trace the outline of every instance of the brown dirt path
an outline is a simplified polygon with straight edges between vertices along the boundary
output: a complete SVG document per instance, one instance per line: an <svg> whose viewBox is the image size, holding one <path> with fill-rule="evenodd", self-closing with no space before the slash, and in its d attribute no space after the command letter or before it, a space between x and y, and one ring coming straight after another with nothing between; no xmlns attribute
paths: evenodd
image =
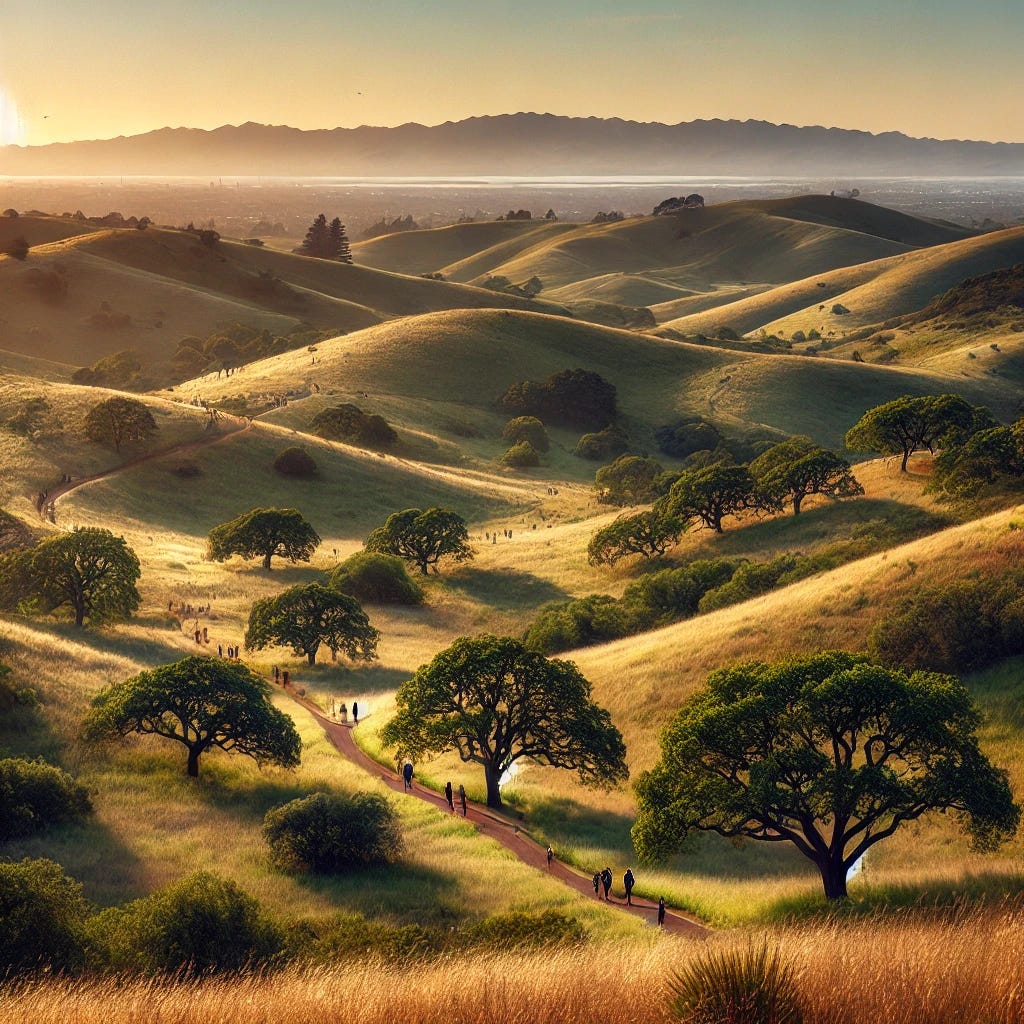
<svg viewBox="0 0 1024 1024"><path fill-rule="evenodd" d="M583 895L594 898L592 878L555 859L549 869L546 860L546 848L536 841L516 823L482 805L467 801L466 819L473 823L479 833L493 839L515 854L521 861L541 871L546 871ZM325 715L315 704L299 695L290 687L289 694L313 715L337 750L344 756L396 792L404 792L404 782L397 772L382 765L363 752L354 741L352 724L336 722ZM706 938L711 932L704 925L673 910L666 912L664 930L696 939ZM621 886L621 878L617 878L613 885L610 905L656 925L657 904L635 896L631 906L615 895L616 886ZM412 795L433 805L445 813L450 813L444 795L424 787L413 779ZM460 815L461 811L456 795L456 813Z"/></svg>
<svg viewBox="0 0 1024 1024"><path fill-rule="evenodd" d="M221 418L234 424L234 430L210 430L208 436L204 435L197 439L167 448L146 453L111 468L89 476L59 483L46 492L44 500L36 503L37 511L41 519L50 522L55 521L47 516L47 508L55 504L58 499L84 486L130 470L150 461L175 455L183 455L220 442L251 429L253 425L251 421L238 417L227 417L222 414Z"/></svg>

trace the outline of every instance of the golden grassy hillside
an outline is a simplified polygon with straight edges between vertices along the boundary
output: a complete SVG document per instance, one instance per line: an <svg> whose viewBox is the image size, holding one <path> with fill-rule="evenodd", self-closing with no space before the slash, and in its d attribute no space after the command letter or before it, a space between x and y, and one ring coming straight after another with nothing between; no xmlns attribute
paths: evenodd
<svg viewBox="0 0 1024 1024"><path fill-rule="evenodd" d="M396 233L352 244L353 259L359 264L402 274L416 274L438 272L492 249L502 254L501 260L509 259L509 253L521 248L528 248L547 238L574 229L577 225L532 220L528 221L507 221L473 222L440 228Z"/></svg>
<svg viewBox="0 0 1024 1024"><path fill-rule="evenodd" d="M922 308L934 297L966 278L1020 262L1024 257L1024 228L1012 228L923 249L860 265L818 274L712 310L663 322L660 327L683 333L711 333L723 323L743 334L763 328L768 332L790 335L797 330L817 329L824 336L837 335ZM850 310L845 314L836 314L831 311L836 302Z"/></svg>
<svg viewBox="0 0 1024 1024"><path fill-rule="evenodd" d="M438 313L385 324L319 345L314 366L306 352L285 353L250 365L240 376L191 382L180 389L215 401L297 388L307 399L289 405L288 424L301 429L327 402L350 401L410 429L448 435L447 440L474 452L473 442L464 443L451 433L451 423L463 421L495 438L504 420L492 402L517 380L543 378L558 370L579 366L596 371L616 386L621 409L637 439L650 445L650 430L684 413L698 413L727 423L733 431L755 428L809 434L825 444L840 447L846 430L870 407L905 393L936 393L963 388L966 397L1003 412L1016 406L1015 390L994 378L968 382L933 371L898 369L842 361L753 354L685 344L569 320L528 313L484 310ZM308 396L314 382L320 394Z"/></svg>
<svg viewBox="0 0 1024 1024"><path fill-rule="evenodd" d="M33 247L91 232L95 230L93 226L68 219L44 215L22 215L16 218L0 216L0 246L4 246L14 239L22 237Z"/></svg>

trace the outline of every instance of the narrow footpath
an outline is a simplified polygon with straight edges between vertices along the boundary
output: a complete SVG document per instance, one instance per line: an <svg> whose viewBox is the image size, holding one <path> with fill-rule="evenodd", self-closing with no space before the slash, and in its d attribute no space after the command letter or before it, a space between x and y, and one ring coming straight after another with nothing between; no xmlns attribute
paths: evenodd
<svg viewBox="0 0 1024 1024"><path fill-rule="evenodd" d="M479 833L493 839L514 853L521 861L538 870L547 872L583 895L594 898L592 878L555 859L548 868L545 848L515 823L482 805L467 801L466 819L473 823ZM311 712L338 752L396 792L404 792L404 783L398 772L382 765L363 752L354 741L352 724L337 722L328 717L311 701L297 694L290 686L288 692L295 701ZM705 938L711 933L704 925L673 910L667 910L663 927L668 932L700 939ZM635 896L631 905L613 895L608 901L609 905L642 918L652 926L656 926L657 904ZM412 795L450 814L446 799L443 795L421 785L413 780ZM462 814L456 799L456 814Z"/></svg>

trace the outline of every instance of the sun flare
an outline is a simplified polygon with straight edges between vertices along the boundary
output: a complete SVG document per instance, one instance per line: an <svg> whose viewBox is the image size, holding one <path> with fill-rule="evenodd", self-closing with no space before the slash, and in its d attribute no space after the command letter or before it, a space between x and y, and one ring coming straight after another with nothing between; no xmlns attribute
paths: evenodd
<svg viewBox="0 0 1024 1024"><path fill-rule="evenodd" d="M20 146L23 142L23 131L17 105L7 89L0 85L0 145L16 144Z"/></svg>

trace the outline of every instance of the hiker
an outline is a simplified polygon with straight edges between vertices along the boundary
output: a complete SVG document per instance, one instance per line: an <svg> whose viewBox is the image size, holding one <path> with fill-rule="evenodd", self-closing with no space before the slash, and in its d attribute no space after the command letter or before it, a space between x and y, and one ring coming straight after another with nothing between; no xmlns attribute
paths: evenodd
<svg viewBox="0 0 1024 1024"><path fill-rule="evenodd" d="M290 684L290 674L289 670L283 670L281 674L282 684L283 688L287 689Z"/></svg>
<svg viewBox="0 0 1024 1024"><path fill-rule="evenodd" d="M223 646L222 644L218 644L217 650L218 654L218 657L223 657Z"/></svg>
<svg viewBox="0 0 1024 1024"><path fill-rule="evenodd" d="M548 844L546 852L547 866L550 871L551 868L554 855L552 847Z"/></svg>
<svg viewBox="0 0 1024 1024"><path fill-rule="evenodd" d="M467 801L465 789L463 784L460 784L458 791L463 817L466 817L467 813Z"/></svg>
<svg viewBox="0 0 1024 1024"><path fill-rule="evenodd" d="M632 906L631 895L635 880L634 876L630 868L627 868L623 878L627 905Z"/></svg>
<svg viewBox="0 0 1024 1024"><path fill-rule="evenodd" d="M412 780L414 772L412 763L410 760L406 759L403 765L402 774L404 785L405 792L412 790Z"/></svg>
<svg viewBox="0 0 1024 1024"><path fill-rule="evenodd" d="M352 708L352 716L354 725L358 725L359 718L358 717L358 703L355 701L353 701Z"/></svg>
<svg viewBox="0 0 1024 1024"><path fill-rule="evenodd" d="M339 718L342 723L347 723L348 717L348 710L346 702L341 702L339 706Z"/></svg>
<svg viewBox="0 0 1024 1024"><path fill-rule="evenodd" d="M279 667L275 665L273 668L273 676L275 685L279 684L280 675L280 671Z"/></svg>
<svg viewBox="0 0 1024 1024"><path fill-rule="evenodd" d="M454 814L454 799L452 783L450 781L446 782L444 791L446 800L448 804L450 812Z"/></svg>
<svg viewBox="0 0 1024 1024"><path fill-rule="evenodd" d="M664 897L663 896L659 898L657 913L657 922L659 927L663 927L665 919L666 909Z"/></svg>
<svg viewBox="0 0 1024 1024"><path fill-rule="evenodd" d="M600 899L599 889L601 882L601 875L599 872L595 872L592 879L593 888L595 893L595 896Z"/></svg>
<svg viewBox="0 0 1024 1024"><path fill-rule="evenodd" d="M601 881L605 900L608 901L613 878L610 868L606 866L601 873Z"/></svg>

